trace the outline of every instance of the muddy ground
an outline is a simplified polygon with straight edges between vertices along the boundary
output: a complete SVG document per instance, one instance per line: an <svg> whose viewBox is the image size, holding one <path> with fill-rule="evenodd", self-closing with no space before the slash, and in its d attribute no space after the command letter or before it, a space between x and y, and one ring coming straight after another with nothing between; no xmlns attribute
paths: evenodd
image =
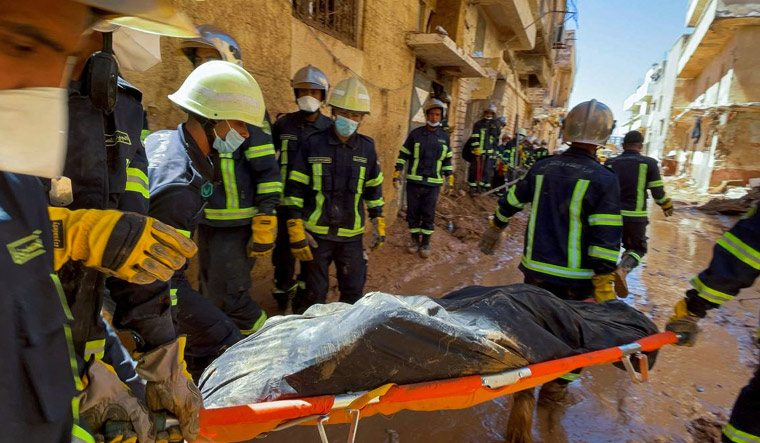
<svg viewBox="0 0 760 443"><path fill-rule="evenodd" d="M537 442L719 442L720 424L726 420L737 393L746 383L757 360L757 349L753 340L760 308L760 286L756 285L701 322L702 332L696 348L669 347L661 352L648 384L634 385L624 372L612 367L598 367L585 371L580 381L571 384L571 390L581 401L565 410L538 410L534 436ZM458 196L454 198L443 197L440 204L432 258L424 260L405 252L408 235L401 219L390 228L385 249L369 254L370 266L366 291L380 290L397 294L438 296L467 285L501 285L522 282L522 276L517 267L521 252L526 217L524 213L514 218L507 231L507 239L494 257L487 257L477 251L477 239L494 207L495 198ZM629 278L632 294L627 300L663 327L674 304L688 287L688 280L708 264L714 242L737 218L698 212L693 203L676 201L677 215L666 220L655 206L649 230L651 252ZM421 413L405 411L391 417L377 416L361 421L357 442L476 442L483 443L504 441L510 399L502 398L465 410ZM256 265L254 296L273 316L277 307L271 297L271 267L263 262ZM272 443L320 441L315 427L298 427L269 435L265 440ZM327 428L330 441L345 441L348 426L336 425Z"/></svg>

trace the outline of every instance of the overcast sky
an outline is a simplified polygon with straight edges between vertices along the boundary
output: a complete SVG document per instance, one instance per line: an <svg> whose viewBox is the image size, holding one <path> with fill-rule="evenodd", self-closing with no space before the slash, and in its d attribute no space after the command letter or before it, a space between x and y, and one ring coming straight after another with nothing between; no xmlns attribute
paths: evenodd
<svg viewBox="0 0 760 443"><path fill-rule="evenodd" d="M621 123L629 118L623 110L624 100L642 84L645 73L653 63L663 60L667 52L678 36L687 31L684 25L689 0L575 0L579 11L576 47L577 69L574 88L570 100L570 108L578 103L595 98L611 107L616 120ZM571 19L571 27L576 26Z"/></svg>

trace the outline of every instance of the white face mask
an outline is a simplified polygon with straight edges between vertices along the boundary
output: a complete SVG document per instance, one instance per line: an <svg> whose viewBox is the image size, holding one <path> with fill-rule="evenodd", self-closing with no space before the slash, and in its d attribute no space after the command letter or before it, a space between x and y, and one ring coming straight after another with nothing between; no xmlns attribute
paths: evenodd
<svg viewBox="0 0 760 443"><path fill-rule="evenodd" d="M319 110L322 102L318 99L311 96L302 96L297 99L297 104L298 102L299 109L305 112L311 113L315 112Z"/></svg>
<svg viewBox="0 0 760 443"><path fill-rule="evenodd" d="M156 34L151 34L121 27L113 32L113 51L120 68L130 70L142 72L147 70L161 62L161 55L160 36Z"/></svg>
<svg viewBox="0 0 760 443"><path fill-rule="evenodd" d="M442 125L442 122L436 122L426 121L427 125L431 127L436 128Z"/></svg>
<svg viewBox="0 0 760 443"><path fill-rule="evenodd" d="M0 90L0 170L47 178L61 177L65 163L67 147L68 113L68 92L66 88L43 87L21 89Z"/></svg>

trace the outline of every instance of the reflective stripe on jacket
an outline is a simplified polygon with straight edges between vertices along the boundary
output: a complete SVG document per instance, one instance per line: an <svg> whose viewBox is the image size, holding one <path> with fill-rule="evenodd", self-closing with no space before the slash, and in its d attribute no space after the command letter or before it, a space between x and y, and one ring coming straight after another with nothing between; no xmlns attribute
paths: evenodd
<svg viewBox="0 0 760 443"><path fill-rule="evenodd" d="M342 142L331 128L311 134L300 146L298 155L290 173L285 192L285 203L293 217L303 218L305 227L311 233L329 240L348 241L364 233L365 219L365 204L371 218L382 216L384 201L382 195L383 176L378 162L373 140L369 137L356 133L346 142Z"/></svg>
<svg viewBox="0 0 760 443"><path fill-rule="evenodd" d="M429 131L425 125L411 131L401 148L397 159L395 169L400 171L406 169L406 179L417 184L432 186L442 186L445 177L454 173L451 161L453 155L450 146L449 134L439 128L434 131Z"/></svg>
<svg viewBox="0 0 760 443"><path fill-rule="evenodd" d="M545 158L536 162L527 175L500 198L494 220L496 226L504 227L513 215L531 204L531 211L525 237L524 252L520 267L525 274L532 274L539 279L577 286L589 286L593 275L610 273L616 268L622 232L622 218L620 214L619 187L617 178L613 172L599 164L594 157L581 148L569 148L564 154Z"/></svg>
<svg viewBox="0 0 760 443"><path fill-rule="evenodd" d="M621 188L621 214L628 220L634 221L639 220L644 221L648 220L647 203L647 190L649 190L656 203L660 205L666 202L668 198L664 190L664 185L659 170L657 161L650 157L645 156L634 150L626 150L620 155L610 159L605 163L618 175Z"/></svg>

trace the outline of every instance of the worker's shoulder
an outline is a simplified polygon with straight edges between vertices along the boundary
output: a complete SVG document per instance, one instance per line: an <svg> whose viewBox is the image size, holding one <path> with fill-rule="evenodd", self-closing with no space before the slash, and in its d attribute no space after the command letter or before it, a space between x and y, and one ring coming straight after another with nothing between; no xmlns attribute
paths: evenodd
<svg viewBox="0 0 760 443"><path fill-rule="evenodd" d="M646 162L649 166L653 166L657 167L659 163L658 160L652 157L642 155L644 162Z"/></svg>
<svg viewBox="0 0 760 443"><path fill-rule="evenodd" d="M121 77L119 76L117 79L117 87L119 93L130 97L134 99L139 102L142 102L143 93L136 87L131 84Z"/></svg>
<svg viewBox="0 0 760 443"><path fill-rule="evenodd" d="M372 137L359 133L357 133L357 135L363 146L370 147L374 150L375 144L374 140Z"/></svg>

